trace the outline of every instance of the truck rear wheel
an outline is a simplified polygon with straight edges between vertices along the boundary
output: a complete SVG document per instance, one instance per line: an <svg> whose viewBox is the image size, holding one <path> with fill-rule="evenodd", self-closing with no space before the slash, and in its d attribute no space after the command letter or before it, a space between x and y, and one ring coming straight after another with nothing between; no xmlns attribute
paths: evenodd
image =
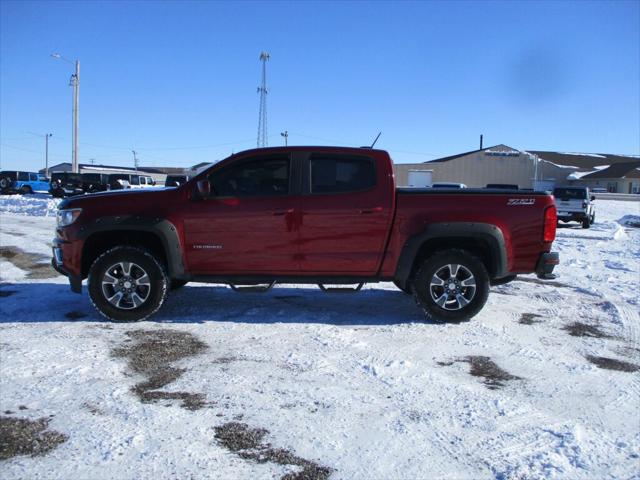
<svg viewBox="0 0 640 480"><path fill-rule="evenodd" d="M169 281L163 267L151 253L139 248L127 246L119 246L106 251L93 262L89 272L88 285L89 295L94 306L101 314L109 319L117 321L140 321L155 313L163 304L167 296Z"/></svg>
<svg viewBox="0 0 640 480"><path fill-rule="evenodd" d="M423 262L414 278L413 285L414 298L424 311L427 318L439 322L457 322L470 319L478 313L487 301L489 289L489 279L487 271L481 260L467 251L456 249L448 249L436 253Z"/></svg>

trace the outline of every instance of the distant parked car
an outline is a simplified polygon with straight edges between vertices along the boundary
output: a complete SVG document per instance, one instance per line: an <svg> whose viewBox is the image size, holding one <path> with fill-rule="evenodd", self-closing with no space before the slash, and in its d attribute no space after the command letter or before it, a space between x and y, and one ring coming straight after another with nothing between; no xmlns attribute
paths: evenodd
<svg viewBox="0 0 640 480"><path fill-rule="evenodd" d="M117 190L131 188L131 174L108 174L108 185L111 190Z"/></svg>
<svg viewBox="0 0 640 480"><path fill-rule="evenodd" d="M438 182L432 184L431 188L453 189L460 189L467 188L467 185L463 184L464 183L443 182Z"/></svg>
<svg viewBox="0 0 640 480"><path fill-rule="evenodd" d="M84 173L80 175L82 188L85 193L95 193L105 191L110 189L109 187L108 176L107 174L93 173Z"/></svg>
<svg viewBox="0 0 640 480"><path fill-rule="evenodd" d="M51 180L49 186L49 192L53 197L60 198L76 195L84 193L82 186L82 182L80 174L68 172L56 172L51 175Z"/></svg>
<svg viewBox="0 0 640 480"><path fill-rule="evenodd" d="M555 199L558 221L568 222L573 221L580 222L585 229L590 227L595 221L595 206L593 202L595 198L590 192L587 187L556 187L553 192Z"/></svg>
<svg viewBox="0 0 640 480"><path fill-rule="evenodd" d="M595 188L591 188L591 192L594 193L608 193L608 190L604 187L593 187Z"/></svg>
<svg viewBox="0 0 640 480"><path fill-rule="evenodd" d="M165 187L177 187L189 181L190 177L186 175L168 175L165 182Z"/></svg>
<svg viewBox="0 0 640 480"><path fill-rule="evenodd" d="M142 188L148 187L152 187L156 186L156 182L155 181L152 177L148 176L141 176L139 177L140 181L140 184Z"/></svg>
<svg viewBox="0 0 640 480"><path fill-rule="evenodd" d="M127 188L138 189L147 188L155 186L156 184L152 177L144 175L120 173L109 175L109 184L111 189L123 189Z"/></svg>
<svg viewBox="0 0 640 480"><path fill-rule="evenodd" d="M485 188L488 189L495 189L514 190L518 190L519 186L515 184L502 184L497 183L493 184L487 184Z"/></svg>
<svg viewBox="0 0 640 480"><path fill-rule="evenodd" d="M48 179L43 175L36 172L14 171L2 171L0 174L0 190L2 194L20 193L21 194L31 194L35 192L48 192Z"/></svg>
<svg viewBox="0 0 640 480"><path fill-rule="evenodd" d="M68 172L57 172L52 174L49 191L52 196L60 198L84 194L85 193L94 193L109 190L109 186L108 175L96 173L85 173L81 174Z"/></svg>

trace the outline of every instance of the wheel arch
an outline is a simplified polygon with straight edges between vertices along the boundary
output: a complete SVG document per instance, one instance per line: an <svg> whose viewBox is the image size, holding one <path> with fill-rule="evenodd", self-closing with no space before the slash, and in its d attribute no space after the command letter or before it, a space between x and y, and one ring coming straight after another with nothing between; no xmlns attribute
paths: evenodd
<svg viewBox="0 0 640 480"><path fill-rule="evenodd" d="M154 254L165 267L170 278L181 277L185 272L181 243L175 226L170 222L166 220L138 217L126 218L114 217L99 219L91 225L83 228L81 233L84 241L82 252L82 278L86 278L93 261L106 250L121 245L142 247Z"/></svg>
<svg viewBox="0 0 640 480"><path fill-rule="evenodd" d="M507 251L503 233L496 225L481 223L458 222L456 223L437 223L428 225L423 231L413 236L405 243L399 260L394 279L405 288L417 270L422 261L437 251L455 248L465 250L479 257L485 266L490 278L500 278L507 275Z"/></svg>

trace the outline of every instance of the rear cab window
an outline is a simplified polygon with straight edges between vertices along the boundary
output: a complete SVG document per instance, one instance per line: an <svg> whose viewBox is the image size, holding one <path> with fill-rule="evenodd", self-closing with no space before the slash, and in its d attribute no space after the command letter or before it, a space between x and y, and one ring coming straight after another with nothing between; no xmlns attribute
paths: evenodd
<svg viewBox="0 0 640 480"><path fill-rule="evenodd" d="M309 189L311 194L325 194L355 192L368 190L376 186L376 172L374 159L364 156L359 156L332 154L312 154L309 161Z"/></svg>
<svg viewBox="0 0 640 480"><path fill-rule="evenodd" d="M587 198L587 193L586 189L570 188L556 188L553 193L554 197L566 200L583 200Z"/></svg>

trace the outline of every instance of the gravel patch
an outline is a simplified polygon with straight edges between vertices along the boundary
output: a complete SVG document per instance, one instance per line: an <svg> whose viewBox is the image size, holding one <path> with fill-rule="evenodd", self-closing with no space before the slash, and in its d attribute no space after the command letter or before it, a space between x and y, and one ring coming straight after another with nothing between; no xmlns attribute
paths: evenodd
<svg viewBox="0 0 640 480"><path fill-rule="evenodd" d="M48 430L49 418L42 418L35 420L7 417L2 416L0 419L0 460L5 460L22 455L38 456L46 454L68 439L67 435L52 430Z"/></svg>
<svg viewBox="0 0 640 480"><path fill-rule="evenodd" d="M285 466L289 465L298 467L302 470L285 474L280 480L322 480L327 479L333 470L297 456L288 450L280 448L274 448L268 443L263 443L263 438L270 432L261 428L250 428L246 423L230 422L215 428L215 437L218 443L242 458L260 463L273 463Z"/></svg>
<svg viewBox="0 0 640 480"><path fill-rule="evenodd" d="M126 333L131 343L113 350L112 353L115 357L128 359L128 366L134 373L143 375L147 379L135 385L132 390L145 404L165 400L182 400L181 407L190 410L197 410L207 405L203 394L178 391L173 393L159 390L178 379L187 369L173 368L170 364L184 358L199 354L207 349L207 345L189 333L172 330L135 330Z"/></svg>

